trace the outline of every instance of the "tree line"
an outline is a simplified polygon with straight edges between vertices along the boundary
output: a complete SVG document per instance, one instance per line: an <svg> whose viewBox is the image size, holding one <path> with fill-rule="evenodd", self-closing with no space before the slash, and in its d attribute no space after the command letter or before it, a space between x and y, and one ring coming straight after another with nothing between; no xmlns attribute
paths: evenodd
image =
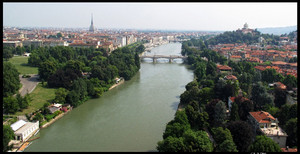
<svg viewBox="0 0 300 154"><path fill-rule="evenodd" d="M248 152L252 151L277 152L281 151L279 145L269 138L263 136L263 134L256 134L247 120L250 112L264 110L270 113L280 121L289 121L288 124L279 123L282 128L290 135L287 140L287 144L291 147L296 146L297 140L293 135L298 133L295 128L291 128L292 126L296 127L297 123L295 119L297 104L289 105L282 103L285 95L281 92L276 93L278 89L270 89L267 83L281 81L291 88L296 86L297 80L289 75L284 76L268 69L262 72L256 71L253 64L249 62L240 62L236 63L226 59L214 51L207 49L202 40L190 40L182 43L182 51L188 55L188 63L194 71L195 79L186 85L186 91L180 95L180 104L174 119L167 124L165 131L163 135L163 140L158 142L157 149L160 151L180 151L217 152ZM226 74L217 73L216 63L226 64L233 68L232 74L236 75L237 80L228 80L224 79ZM191 131L204 134L209 131L215 142L208 139L207 135L201 135L193 140L186 140L187 132L191 135ZM231 112L228 114L228 97L235 97L235 101L232 104ZM275 91L275 98L268 93L271 90Z"/></svg>

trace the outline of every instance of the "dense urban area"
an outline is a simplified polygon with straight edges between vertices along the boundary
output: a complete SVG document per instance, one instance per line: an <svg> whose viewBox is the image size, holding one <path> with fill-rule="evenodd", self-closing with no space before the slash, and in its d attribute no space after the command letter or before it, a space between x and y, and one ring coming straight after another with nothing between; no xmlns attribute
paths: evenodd
<svg viewBox="0 0 300 154"><path fill-rule="evenodd" d="M185 91L180 96L180 101L174 119L167 123L163 135L163 140L157 142L157 151L162 152L297 152L297 30L287 34L277 35L263 34L256 29L250 29L246 22L241 28L234 31L218 32L208 32L152 31L95 29L92 21L90 29L29 28L3 27L3 151L23 151L30 142L38 138L34 136L41 128L45 128L70 111L91 98L99 98L107 91L123 82L131 79L140 70L141 55L157 46L173 42L178 42L182 43L181 55L187 57L185 63L194 71L194 80L185 86Z"/></svg>

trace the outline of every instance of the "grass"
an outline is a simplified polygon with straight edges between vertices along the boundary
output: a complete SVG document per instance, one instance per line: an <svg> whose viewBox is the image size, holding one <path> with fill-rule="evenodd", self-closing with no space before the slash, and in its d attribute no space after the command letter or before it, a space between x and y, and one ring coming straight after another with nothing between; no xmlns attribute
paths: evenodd
<svg viewBox="0 0 300 154"><path fill-rule="evenodd" d="M38 74L38 67L34 67L27 65L28 63L28 58L30 57L20 56L15 56L11 58L10 57L9 62L11 62L13 64L20 73L21 74Z"/></svg>
<svg viewBox="0 0 300 154"><path fill-rule="evenodd" d="M36 111L42 107L47 102L48 102L52 101L55 97L55 90L57 89L51 88L47 88L42 86L40 82L35 89L30 95L30 96L32 99L32 100L29 105L27 109L23 109L23 111L21 112L17 112L16 115L24 115Z"/></svg>

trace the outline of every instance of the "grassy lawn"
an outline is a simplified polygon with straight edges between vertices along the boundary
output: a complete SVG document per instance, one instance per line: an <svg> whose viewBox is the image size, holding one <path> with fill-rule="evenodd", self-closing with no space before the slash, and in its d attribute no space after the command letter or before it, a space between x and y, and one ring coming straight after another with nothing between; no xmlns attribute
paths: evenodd
<svg viewBox="0 0 300 154"><path fill-rule="evenodd" d="M10 57L9 62L11 62L13 64L20 73L21 75L26 74L38 74L38 67L32 67L27 65L28 61L28 58L30 57L20 56L15 56L11 58Z"/></svg>
<svg viewBox="0 0 300 154"><path fill-rule="evenodd" d="M23 110L22 112L17 112L16 115L23 115L34 112L35 111L39 109L47 102L49 102L55 98L55 90L57 89L51 88L46 88L41 85L41 83L39 83L35 89L30 95L32 99L31 103L30 103L28 108Z"/></svg>

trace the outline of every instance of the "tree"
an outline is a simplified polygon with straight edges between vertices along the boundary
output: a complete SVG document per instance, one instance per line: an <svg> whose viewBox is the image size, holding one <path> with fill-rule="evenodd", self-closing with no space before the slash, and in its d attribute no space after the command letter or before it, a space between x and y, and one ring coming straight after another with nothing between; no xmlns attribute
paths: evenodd
<svg viewBox="0 0 300 154"><path fill-rule="evenodd" d="M254 136L252 129L252 128L247 122L243 121L232 121L228 123L226 128L230 130L233 140L237 147L237 150L240 152L247 152L249 146L252 142L252 140Z"/></svg>
<svg viewBox="0 0 300 154"><path fill-rule="evenodd" d="M7 61L14 56L13 55L13 54L11 50L7 48L4 48L3 51L3 58Z"/></svg>
<svg viewBox="0 0 300 154"><path fill-rule="evenodd" d="M212 100L207 104L205 106L205 111L206 111L208 115L208 119L207 121L212 127L213 125L215 111L215 107L216 105L220 100L218 99L214 99Z"/></svg>
<svg viewBox="0 0 300 154"><path fill-rule="evenodd" d="M214 109L214 126L216 127L223 126L226 122L226 107L224 102L223 101L219 101L216 105Z"/></svg>
<svg viewBox="0 0 300 154"><path fill-rule="evenodd" d="M67 103L73 106L74 108L78 106L79 104L79 100L80 96L78 94L75 90L71 90L68 94L66 98L66 103Z"/></svg>
<svg viewBox="0 0 300 154"><path fill-rule="evenodd" d="M18 70L16 69L14 65L13 65L9 62L3 62L3 96L6 97L15 94L20 87L20 83L19 74Z"/></svg>
<svg viewBox="0 0 300 154"><path fill-rule="evenodd" d="M267 69L261 72L262 77L262 81L269 83L278 82L276 81L281 81L281 80L283 77L281 74L277 73L275 69Z"/></svg>
<svg viewBox="0 0 300 154"><path fill-rule="evenodd" d="M268 94L266 89L262 83L263 82L257 82L257 83L253 85L251 93L251 100L254 102L254 106L255 110L261 110L265 109L266 106L274 106L273 99L270 94Z"/></svg>
<svg viewBox="0 0 300 154"><path fill-rule="evenodd" d="M55 97L54 102L57 103L64 104L66 101L65 100L68 93L68 89L67 91L65 88L60 88L56 90L55 93Z"/></svg>
<svg viewBox="0 0 300 154"><path fill-rule="evenodd" d="M297 126L298 128L297 122L297 118L293 118L287 121L284 129L288 135L286 143L289 147L293 147L298 145L297 142L298 144L297 139Z"/></svg>
<svg viewBox="0 0 300 154"><path fill-rule="evenodd" d="M287 96L286 91L278 88L275 88L275 97L274 102L275 106L280 108L280 107L286 103L286 98Z"/></svg>
<svg viewBox="0 0 300 154"><path fill-rule="evenodd" d="M38 73L40 77L40 79L48 80L49 77L55 73L58 67L56 62L55 61L47 60L46 61L41 63L38 69Z"/></svg>
<svg viewBox="0 0 300 154"><path fill-rule="evenodd" d="M199 97L198 95L199 99L199 103L200 102L204 105L205 105L214 97L214 93L213 88L205 87L206 88L202 88L199 92Z"/></svg>
<svg viewBox="0 0 300 154"><path fill-rule="evenodd" d="M232 104L230 115L230 121L235 121L240 120L239 113L238 105L234 102Z"/></svg>
<svg viewBox="0 0 300 154"><path fill-rule="evenodd" d="M239 96L235 98L235 103L236 103L238 107L238 111L240 119L241 120L246 121L248 118L249 112L255 111L254 110L254 105L252 101L245 98L241 96Z"/></svg>
<svg viewBox="0 0 300 154"><path fill-rule="evenodd" d="M159 152L182 152L185 150L183 149L185 146L183 142L183 138L181 137L179 137L179 138L170 136L168 137L162 141L160 141L156 144L158 144L156 148Z"/></svg>
<svg viewBox="0 0 300 154"><path fill-rule="evenodd" d="M9 97L4 97L3 100L3 104L4 112L6 113L10 113L14 114L15 112L19 111L20 107L19 106L18 101L15 97L11 96L7 96Z"/></svg>
<svg viewBox="0 0 300 154"><path fill-rule="evenodd" d="M184 141L183 139L184 146L185 144L184 151L185 152L212 152L213 150L213 145L211 141L209 140L208 136L205 131L196 131L196 132L191 130L187 130L183 135Z"/></svg>
<svg viewBox="0 0 300 154"><path fill-rule="evenodd" d="M252 152L282 152L278 144L274 142L271 138L264 136L258 135L260 136L256 136L256 138L254 142L249 146L249 150L247 151Z"/></svg>
<svg viewBox="0 0 300 154"><path fill-rule="evenodd" d="M3 125L3 152L5 152L11 149L12 147L13 146L8 146L8 143L15 138L15 136L14 132L10 126L8 125Z"/></svg>
<svg viewBox="0 0 300 154"><path fill-rule="evenodd" d="M211 129L214 140L215 141L217 145L215 151L218 152L238 152L236 148L236 146L233 140L232 136L230 132L227 128L217 127L219 128L213 128Z"/></svg>
<svg viewBox="0 0 300 154"><path fill-rule="evenodd" d="M193 101L185 108L185 112L186 114L188 119L191 126L191 128L196 129L196 130L203 129L208 126L207 119L208 121L208 114L205 112L200 112L199 103L194 101Z"/></svg>
<svg viewBox="0 0 300 154"><path fill-rule="evenodd" d="M288 90L292 90L290 89L297 87L297 78L289 74L290 75L288 75L283 79L282 83L286 85Z"/></svg>
<svg viewBox="0 0 300 154"><path fill-rule="evenodd" d="M18 102L20 109L24 109L28 107L30 102L31 102L31 99L29 94L27 94L23 97L20 97L22 96L18 93L16 96L16 98Z"/></svg>
<svg viewBox="0 0 300 154"><path fill-rule="evenodd" d="M36 114L33 119L35 121L43 122L42 121L44 120L44 116L39 112L37 113Z"/></svg>
<svg viewBox="0 0 300 154"><path fill-rule="evenodd" d="M186 130L190 129L190 125L188 124L182 124L178 122L176 122L170 121L167 125L164 133L163 134L163 139L165 139L171 136L174 137L181 137Z"/></svg>
<svg viewBox="0 0 300 154"><path fill-rule="evenodd" d="M238 152L238 149L237 151L236 146L234 142L232 141L234 140L226 140L220 144L221 145L217 146L215 151L218 152Z"/></svg>
<svg viewBox="0 0 300 154"><path fill-rule="evenodd" d="M187 104L193 101L197 101L199 100L199 96L200 90L198 87L194 86L189 90L186 90L185 92L180 95L180 103L183 104Z"/></svg>

